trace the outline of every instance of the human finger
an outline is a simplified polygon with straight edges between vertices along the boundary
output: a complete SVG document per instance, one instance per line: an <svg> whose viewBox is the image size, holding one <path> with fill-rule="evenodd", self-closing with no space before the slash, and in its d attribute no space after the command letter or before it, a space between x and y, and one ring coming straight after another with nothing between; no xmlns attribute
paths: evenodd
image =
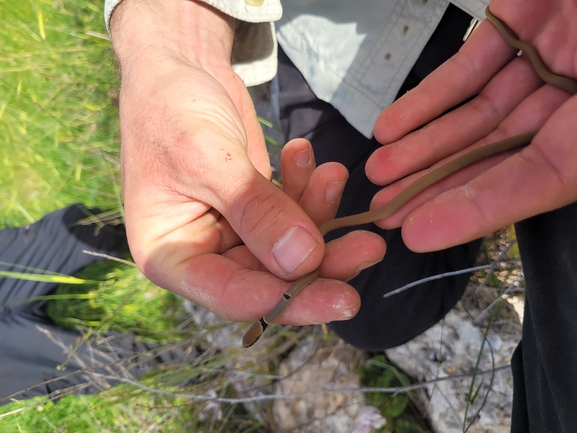
<svg viewBox="0 0 577 433"><path fill-rule="evenodd" d="M343 165L335 162L330 162L321 165L313 172L308 185L302 196L299 204L314 222L318 226L327 221L334 218L337 211L344 188L348 178L348 171Z"/></svg>
<svg viewBox="0 0 577 433"><path fill-rule="evenodd" d="M379 262L384 256L387 247L382 237L374 233L366 231L354 231L334 240L327 244L324 258L320 268L320 274L322 278L344 281L348 281L357 275L363 270ZM267 268L242 244L222 254L229 259L250 270L265 272Z"/></svg>
<svg viewBox="0 0 577 433"><path fill-rule="evenodd" d="M407 245L415 251L428 251L449 247L481 236L512 223L565 205L577 200L577 137L574 120L577 107L577 98L573 97L563 104L542 127L531 145L475 178L467 184L448 191L410 213L403 224L403 237Z"/></svg>
<svg viewBox="0 0 577 433"><path fill-rule="evenodd" d="M185 278L175 292L205 307L226 320L247 322L257 320L273 308L290 284L267 272L250 270L228 258L220 255L204 255L193 258L189 262ZM350 286L342 282L333 280L317 279L298 295L279 319L280 323L299 325L330 322L336 320L345 320L355 316L360 304L358 293Z"/></svg>
<svg viewBox="0 0 577 433"><path fill-rule="evenodd" d="M311 176L316 167L312 148L308 140L299 138L289 141L284 147L281 153L280 163L282 179L282 191L298 204L309 182Z"/></svg>
<svg viewBox="0 0 577 433"><path fill-rule="evenodd" d="M485 86L478 95L462 106L448 113L393 143L388 144L376 150L369 158L366 165L366 173L371 182L380 185L385 185L418 171L429 167L441 160L462 150L485 137L525 99L542 85L529 62L522 58L515 58Z"/></svg>
<svg viewBox="0 0 577 433"><path fill-rule="evenodd" d="M408 133L436 118L443 113L481 91L485 84L513 58L516 51L505 42L491 23L484 21L472 34L456 55L452 57L423 80L418 86L396 101L380 115L375 124L374 131L375 138L382 144L386 144L396 141Z"/></svg>
<svg viewBox="0 0 577 433"><path fill-rule="evenodd" d="M381 236L372 232L358 230L349 233L328 243L326 247L325 257L320 267L320 276L323 278L329 278L344 281L348 281L355 277L363 270L374 265L382 260L386 251L386 246L385 242Z"/></svg>
<svg viewBox="0 0 577 433"><path fill-rule="evenodd" d="M423 175L444 165L449 161L475 148L481 147L531 130L538 130L561 104L567 100L568 96L564 91L548 86L544 86L523 101L493 132L470 148L450 157L427 170L412 175L382 190L376 194L370 208L376 208L389 201L401 191ZM390 217L377 223L381 228L390 228L397 227L403 223L412 210L450 189L463 185L510 156L512 152L505 153L486 159L466 168L460 170L456 173L434 184L412 200L398 212Z"/></svg>

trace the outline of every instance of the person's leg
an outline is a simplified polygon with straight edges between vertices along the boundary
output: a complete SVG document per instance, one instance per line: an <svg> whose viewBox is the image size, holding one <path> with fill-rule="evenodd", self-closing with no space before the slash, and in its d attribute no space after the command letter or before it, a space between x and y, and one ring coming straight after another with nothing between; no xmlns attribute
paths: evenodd
<svg viewBox="0 0 577 433"><path fill-rule="evenodd" d="M514 397L512 419L512 432L577 432L577 392L575 388L577 378L577 202L558 210L533 217L517 224L516 228L526 284L525 305L522 340L515 352L512 362L514 381Z"/></svg>
<svg viewBox="0 0 577 433"><path fill-rule="evenodd" d="M67 275L73 275L89 264L103 259L83 253L83 250L112 255L119 255L129 251L123 226L87 224L78 224L83 220L100 213L99 209L88 209L81 205L73 205L50 213L34 224L0 231L0 269L5 271L20 272L55 272ZM12 278L0 278L0 318L19 314L29 309L38 307L38 303L25 303L26 299L48 294L56 288L56 284Z"/></svg>
<svg viewBox="0 0 577 433"><path fill-rule="evenodd" d="M27 301L32 298L51 294L57 287L56 283L45 282L5 277L0 279L0 399L27 388L34 387L18 395L17 399L43 395L55 390L82 383L84 379L81 374L40 386L34 386L81 368L111 361L109 355L104 356L97 350L93 352L86 347L80 350L77 356L73 357L66 372L57 371L57 366L68 359L64 348L74 348L80 336L78 332L64 330L54 325L44 310L45 301ZM91 263L102 259L83 253L84 250L113 255L118 255L128 251L123 227L106 226L101 228L93 224L80 226L79 222L101 212L97 209L87 209L81 205L73 205L50 213L34 224L0 231L0 269L15 272L31 273L45 271L68 275L73 275Z"/></svg>
<svg viewBox="0 0 577 433"><path fill-rule="evenodd" d="M13 395L18 400L47 394L72 387L78 392L94 392L114 384L114 380L107 380L91 375L93 371L112 376L121 372L139 375L162 364L185 359L184 352L177 347L166 351L160 356L154 356L157 347L140 342L131 334L109 333L96 344L88 341L77 348L82 336L79 332L60 328L55 325L45 313L43 301L26 302L30 298L51 294L56 288L57 284L4 277L0 279L0 405L9 403L8 397ZM0 269L18 272L49 271L72 276L91 263L102 259L83 253L84 250L117 256L127 252L127 244L123 226L101 226L94 224L80 225L80 221L101 212L97 209L87 209L80 205L73 205L49 214L34 224L0 231ZM136 369L133 361L138 355L142 360ZM66 370L58 369L59 364L66 364ZM194 356L193 350L188 356Z"/></svg>
<svg viewBox="0 0 577 433"><path fill-rule="evenodd" d="M476 241L440 252L428 254L416 254L406 248L401 238L400 230L382 231L372 224L361 228L378 233L386 240L388 247L383 261L360 274L350 282L360 293L362 300L361 308L356 317L349 321L332 323L331 328L346 341L360 348L375 351L403 344L439 321L460 299L468 281L468 274L433 281L384 300L383 295L406 284L425 277L473 266L481 241ZM380 188L369 182L363 169L368 156L381 145L373 139L367 139L359 133L330 105L316 98L299 72L281 50L279 55L278 94L281 120L288 139L303 137L311 141L318 164L330 161L338 161L348 168L350 175L337 216L350 215L368 210L371 199ZM400 94L408 90L459 49L463 36L470 23L470 16L451 6L406 81ZM346 229L329 234L328 241L353 229Z"/></svg>

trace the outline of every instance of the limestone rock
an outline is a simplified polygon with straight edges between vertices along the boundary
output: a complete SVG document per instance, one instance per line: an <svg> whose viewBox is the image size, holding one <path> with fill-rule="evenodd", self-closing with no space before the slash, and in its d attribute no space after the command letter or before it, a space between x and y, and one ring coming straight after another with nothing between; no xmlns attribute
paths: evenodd
<svg viewBox="0 0 577 433"><path fill-rule="evenodd" d="M341 342L336 343L307 338L300 347L296 348L281 364L279 374L285 378L278 382L275 393L285 395L316 391L333 386L344 387L357 387L361 386L357 370L366 357L363 352ZM276 427L275 431L280 432L319 433L317 432L348 433L354 431L354 421L358 416L366 403L365 396L360 392L328 392L320 394L314 394L288 399L278 399L274 401L273 410Z"/></svg>
<svg viewBox="0 0 577 433"><path fill-rule="evenodd" d="M463 378L439 381L426 387L425 392L420 394L421 404L435 432L462 432L466 412L466 425L472 424L468 431L472 433L501 432L510 432L513 381L511 372L508 366L512 354L520 339L520 324L513 308L505 308L494 321L491 327L481 355L478 370L487 373L476 376L472 394L478 391L477 395L472 404L467 405L467 396L470 390L472 378L468 375L474 371L477 358L483 344L483 333L485 328L475 326L472 319L480 313L482 305L474 306L465 297L463 303L468 305L467 311L461 306L448 313L444 320L404 345L386 351L386 355L410 376L422 382L449 376L466 375ZM477 301L487 294L477 294ZM502 367L495 371L493 367Z"/></svg>

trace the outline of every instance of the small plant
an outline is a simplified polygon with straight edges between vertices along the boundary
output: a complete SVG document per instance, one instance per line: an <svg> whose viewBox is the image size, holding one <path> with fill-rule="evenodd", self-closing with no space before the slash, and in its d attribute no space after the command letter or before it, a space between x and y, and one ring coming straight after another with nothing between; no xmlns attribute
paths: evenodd
<svg viewBox="0 0 577 433"><path fill-rule="evenodd" d="M377 431L391 433L422 433L425 431L419 425L418 421L409 413L410 403L409 395L406 393L397 393L397 394L377 392L372 392L368 394L368 404L377 408L381 411L382 416L387 419L387 423ZM381 354L372 358L364 365L360 367L359 373L364 383L368 386L376 388L388 388L404 386L411 384L408 377L398 370L385 356Z"/></svg>
<svg viewBox="0 0 577 433"><path fill-rule="evenodd" d="M188 335L186 327L178 328L178 324L183 322L188 318L181 303L174 294L158 287L146 279L136 267L112 261L91 264L76 276L89 281L100 280L97 284L63 285L59 287L54 295L42 298L48 300L46 310L50 317L59 325L66 328L75 328L85 331L89 329L102 333L112 330L119 332L129 332L153 341L176 341Z"/></svg>

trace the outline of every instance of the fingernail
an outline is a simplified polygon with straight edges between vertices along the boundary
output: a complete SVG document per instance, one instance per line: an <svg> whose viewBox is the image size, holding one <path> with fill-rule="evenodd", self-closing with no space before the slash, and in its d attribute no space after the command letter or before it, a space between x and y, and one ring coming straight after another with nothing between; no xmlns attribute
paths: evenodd
<svg viewBox="0 0 577 433"><path fill-rule="evenodd" d="M325 192L326 196L326 201L332 203L338 202L340 198L343 191L343 185L345 184L346 180L335 182L331 182L327 184Z"/></svg>
<svg viewBox="0 0 577 433"><path fill-rule="evenodd" d="M310 254L317 244L317 242L307 231L302 228L297 226L289 229L281 239L273 246L273 255L279 265L286 273L290 273L296 269Z"/></svg>
<svg viewBox="0 0 577 433"><path fill-rule="evenodd" d="M306 167L310 164L311 160L310 151L309 147L307 145L307 148L301 151L297 152L294 156L294 160L297 165L298 166L302 168Z"/></svg>

